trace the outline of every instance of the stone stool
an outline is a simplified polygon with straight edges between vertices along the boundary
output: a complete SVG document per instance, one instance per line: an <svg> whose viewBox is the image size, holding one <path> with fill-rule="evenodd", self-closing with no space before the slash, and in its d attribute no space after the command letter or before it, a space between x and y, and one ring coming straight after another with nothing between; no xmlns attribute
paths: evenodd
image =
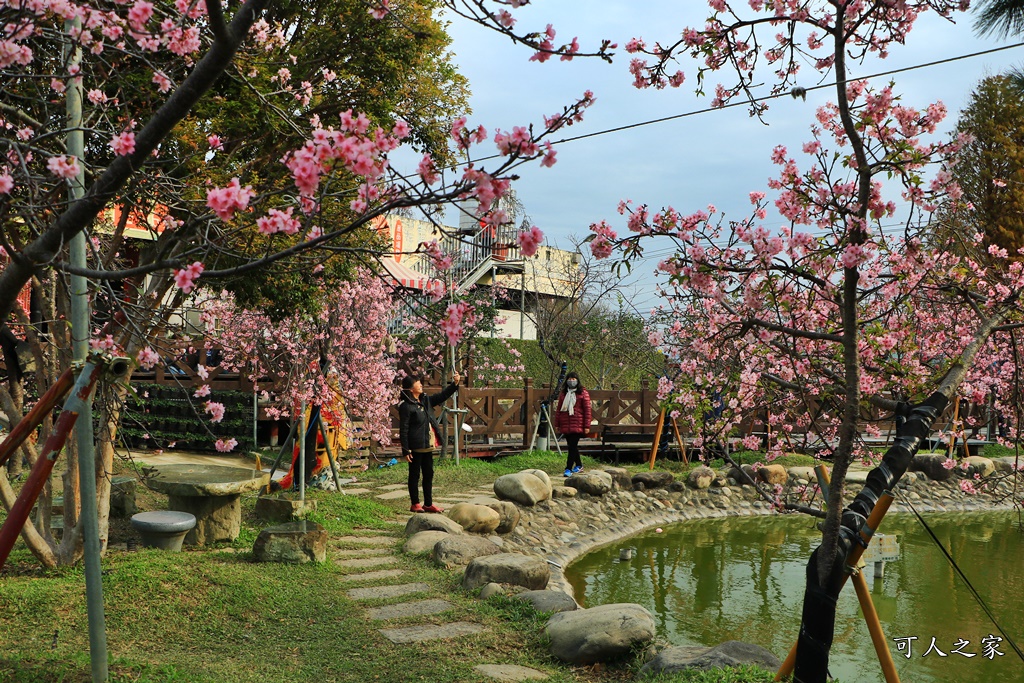
<svg viewBox="0 0 1024 683"><path fill-rule="evenodd" d="M185 535L196 525L196 517L189 513L168 510L138 513L132 516L131 525L140 534L144 546L157 548L176 552L180 552Z"/></svg>

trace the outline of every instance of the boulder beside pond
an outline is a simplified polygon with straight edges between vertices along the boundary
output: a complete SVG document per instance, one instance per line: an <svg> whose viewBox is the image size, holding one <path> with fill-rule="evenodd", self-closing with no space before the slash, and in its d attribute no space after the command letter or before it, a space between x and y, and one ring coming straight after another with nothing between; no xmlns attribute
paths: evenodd
<svg viewBox="0 0 1024 683"><path fill-rule="evenodd" d="M674 480L674 476L669 472L661 470L636 473L638 474L632 475L631 482L635 488L638 483L643 484L643 489L667 488Z"/></svg>
<svg viewBox="0 0 1024 683"><path fill-rule="evenodd" d="M432 557L438 565L448 568L455 566L465 566L478 557L500 554L501 550L496 544L484 537L467 534L463 535L448 535L433 546Z"/></svg>
<svg viewBox="0 0 1024 683"><path fill-rule="evenodd" d="M551 641L550 650L553 656L564 662L581 665L612 661L628 655L636 648L644 647L653 641L655 634L655 622L650 612L639 604L623 603L603 605L591 608L557 613L548 621L546 632Z"/></svg>
<svg viewBox="0 0 1024 683"><path fill-rule="evenodd" d="M418 513L412 515L406 524L405 531L405 536L412 536L420 532L432 530L446 532L452 534L458 534L463 533L463 529L461 525L442 514L434 513Z"/></svg>
<svg viewBox="0 0 1024 683"><path fill-rule="evenodd" d="M551 489L550 480L542 479L536 475L528 472L520 472L500 476L495 481L493 487L496 497L502 500L510 500L521 505L532 506L551 497Z"/></svg>
<svg viewBox="0 0 1024 683"><path fill-rule="evenodd" d="M595 496L601 496L611 491L613 486L613 480L611 475L603 471L593 470L577 473L565 479L565 486L575 489L582 493Z"/></svg>
<svg viewBox="0 0 1024 683"><path fill-rule="evenodd" d="M545 589L550 579L550 568L543 558L516 553L501 553L474 559L467 565L462 584L463 588L470 590L492 582L522 586L534 590Z"/></svg>
<svg viewBox="0 0 1024 683"><path fill-rule="evenodd" d="M470 503L457 503L448 512L448 516L454 521L461 525L465 531L472 533L487 534L494 532L502 521L499 513L488 506Z"/></svg>
<svg viewBox="0 0 1024 683"><path fill-rule="evenodd" d="M922 454L918 453L911 459L908 470L914 472L920 472L932 480L937 481L947 481L952 475L952 471L945 468L944 464L947 459L946 454Z"/></svg>
<svg viewBox="0 0 1024 683"><path fill-rule="evenodd" d="M760 646L739 641L728 641L712 648L671 647L662 651L642 668L642 673L674 674L690 669L708 670L747 665L756 665L766 669L776 671L781 665L780 660L771 652Z"/></svg>

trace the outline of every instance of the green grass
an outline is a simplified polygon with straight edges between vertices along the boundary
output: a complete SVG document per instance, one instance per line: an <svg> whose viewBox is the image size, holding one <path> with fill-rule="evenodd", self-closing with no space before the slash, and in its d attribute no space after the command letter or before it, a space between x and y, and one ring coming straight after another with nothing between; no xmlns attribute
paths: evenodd
<svg viewBox="0 0 1024 683"><path fill-rule="evenodd" d="M104 599L111 679L115 683L250 683L324 681L366 681L451 683L484 682L472 668L481 663L516 664L542 670L550 683L589 681L607 683L634 680L639 666L628 661L595 667L573 667L557 661L548 652L544 629L547 617L525 603L498 596L483 602L459 587L460 574L435 567L427 556L400 556L397 566L407 571L402 581L427 583L435 589L428 597L442 597L455 605L449 613L421 618L422 623L441 623L461 619L486 625L486 632L473 638L400 646L389 643L366 616L365 607L401 602L405 598L358 603L346 597L345 568L331 562L302 566L252 563L251 547L262 525L253 514L255 496L243 497L243 531L235 542L174 554L153 550L108 553L103 561ZM20 542L10 557L0 583L0 683L51 683L88 681L90 669L83 573L80 567L43 570ZM401 527L393 523L409 501L387 501L313 490L308 495L319 504L312 518L327 528L333 541L344 535L393 536L400 545ZM434 480L437 493L467 491L491 483L499 475L535 467L560 476L565 461L555 452L534 452L495 460L438 461ZM757 674L721 672L700 677L657 678L659 682L751 683L769 679ZM354 474L359 480L376 485L405 482L404 467L387 467ZM143 510L166 506L165 497L142 489L138 499ZM630 471L646 470L647 464L635 464ZM587 468L601 463L584 458Z"/></svg>

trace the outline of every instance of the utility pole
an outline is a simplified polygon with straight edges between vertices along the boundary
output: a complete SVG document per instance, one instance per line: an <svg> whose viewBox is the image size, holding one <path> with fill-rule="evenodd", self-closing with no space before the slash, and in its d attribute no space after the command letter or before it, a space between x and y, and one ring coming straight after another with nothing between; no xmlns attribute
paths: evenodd
<svg viewBox="0 0 1024 683"><path fill-rule="evenodd" d="M92 683L105 683L108 679L107 647L106 638L96 492L96 469L93 424L92 399L90 395L79 415L75 428L79 465L79 481L81 508L79 521L83 531L83 544ZM82 129L83 105L81 75L75 75L70 78L66 91L67 139L67 152L78 161L79 173L70 183L69 204L84 197L84 133ZM71 313L73 362L84 365L89 349L90 327L90 311L88 278L78 275L71 275ZM76 66L81 63L81 49L76 43L81 30L81 19L77 18L65 22L65 33L67 37L65 63ZM70 259L72 266L85 269L87 265L85 233L80 231L70 241Z"/></svg>

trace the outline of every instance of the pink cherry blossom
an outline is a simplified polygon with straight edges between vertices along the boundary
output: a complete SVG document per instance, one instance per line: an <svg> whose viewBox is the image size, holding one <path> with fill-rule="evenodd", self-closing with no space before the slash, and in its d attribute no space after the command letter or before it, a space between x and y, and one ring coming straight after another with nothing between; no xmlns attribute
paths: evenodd
<svg viewBox="0 0 1024 683"><path fill-rule="evenodd" d="M73 156L59 155L50 158L47 163L47 167L51 173L61 178L70 179L76 177L79 172L80 167L77 161Z"/></svg>
<svg viewBox="0 0 1024 683"><path fill-rule="evenodd" d="M231 452L237 447L238 443L235 438L230 438L226 440L221 438L215 442L215 449L219 452Z"/></svg>
<svg viewBox="0 0 1024 683"><path fill-rule="evenodd" d="M529 258L534 256L542 243L544 237L542 231L536 226L532 226L530 229L522 232L517 236L517 241L520 246L523 256Z"/></svg>
<svg viewBox="0 0 1024 683"><path fill-rule="evenodd" d="M238 178L232 178L228 185L222 188L216 188L208 190L206 204L222 221L230 220L237 211L246 209L254 194L251 186L241 187Z"/></svg>
<svg viewBox="0 0 1024 683"><path fill-rule="evenodd" d="M119 135L114 137L109 144L114 153L120 156L125 156L133 154L135 150L135 134L130 131L124 131Z"/></svg>
<svg viewBox="0 0 1024 683"><path fill-rule="evenodd" d="M160 356L152 348L147 346L140 350L137 355L136 359L142 369L148 370L154 367L158 363L160 362Z"/></svg>
<svg viewBox="0 0 1024 683"><path fill-rule="evenodd" d="M225 407L222 403L209 401L205 405L205 411L211 415L211 422L216 423L221 422L225 414Z"/></svg>
<svg viewBox="0 0 1024 683"><path fill-rule="evenodd" d="M195 280L199 278L204 269L203 263L197 261L185 268L174 271L174 278L176 286L180 288L185 293L190 293L194 286Z"/></svg>

